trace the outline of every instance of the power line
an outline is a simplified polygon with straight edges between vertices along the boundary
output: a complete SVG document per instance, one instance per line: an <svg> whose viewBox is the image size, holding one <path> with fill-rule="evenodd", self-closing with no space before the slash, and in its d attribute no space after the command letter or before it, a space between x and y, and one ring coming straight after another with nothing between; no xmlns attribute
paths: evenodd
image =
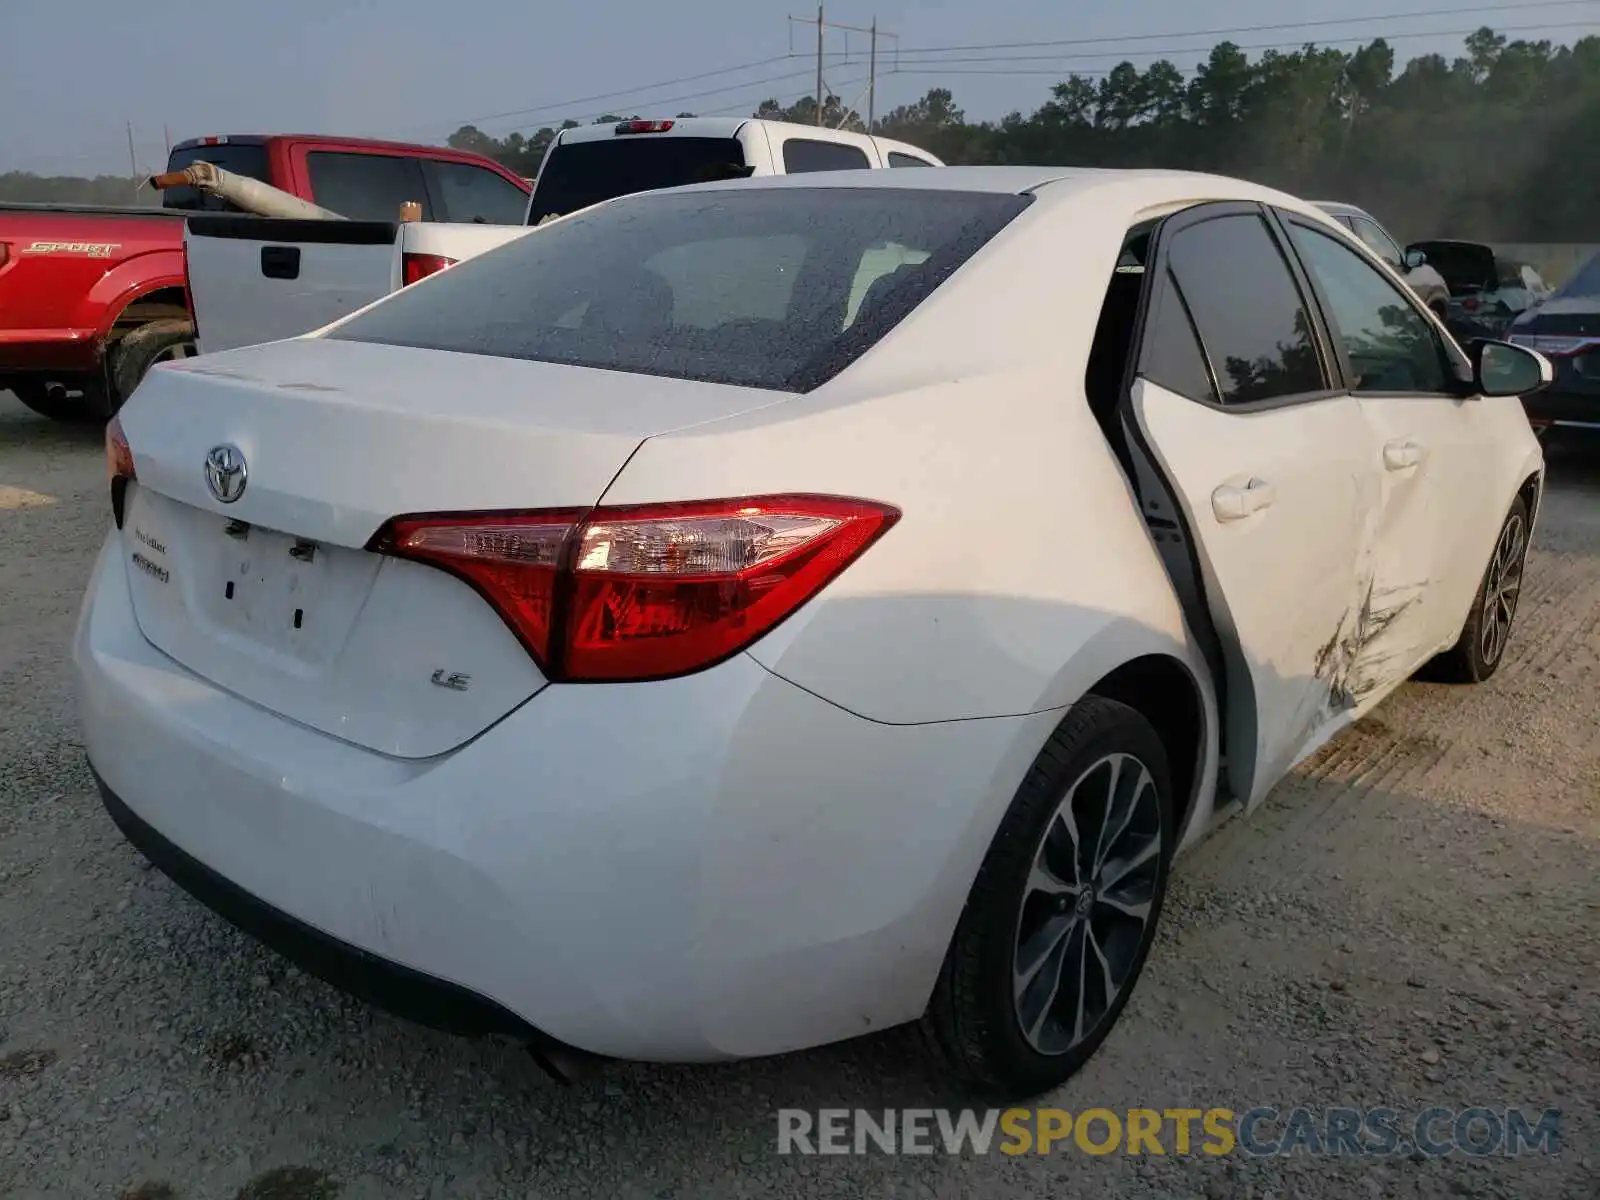
<svg viewBox="0 0 1600 1200"><path fill-rule="evenodd" d="M1335 18L1191 30L1017 42L910 47L898 52L882 74L931 74L935 72L905 70L894 63L913 66L955 63L957 59L925 57L971 51L1021 49L1036 50L1043 47L1114 46L1121 43L1158 41L1262 32L1325 28L1333 26L1380 22L1385 24L1415 18L1528 11L1532 9L1569 8L1592 3L1596 0L1539 0L1530 4L1505 3L1372 14ZM529 128L546 120L566 118L578 107L609 100L622 107L672 104L785 81L812 73L808 71L793 71L721 87L660 99L647 98L643 93L748 71L811 56L789 53L622 90L559 101L460 120L457 125L496 121L514 117L531 117L515 128ZM1456 30L1441 34L1375 33L1369 37L1338 39L1347 42L1452 35ZM1110 49L1082 58L1194 52L1185 48L1151 51L1122 51ZM1576 28L1591 22L1514 27L1502 30ZM849 58L848 52L827 52L825 58ZM1259 46L1263 49L1279 49L1299 42ZM951 74L997 73L952 70Z"/></svg>
<svg viewBox="0 0 1600 1200"><path fill-rule="evenodd" d="M627 98L639 93L741 72L792 60L800 56L790 53L650 84L642 85L623 91L605 93L498 113L462 119L457 124L473 124L565 108L601 101Z"/></svg>
<svg viewBox="0 0 1600 1200"><path fill-rule="evenodd" d="M1475 6L1394 12L1348 17L1206 29L1052 40L1031 40L1022 42L916 47L907 47L901 54L922 54L1030 48L1050 46L1079 46L1192 37L1206 37L1283 30L1314 28L1379 21L1386 22L1433 16L1460 16L1472 14L1527 10L1537 8L1566 8L1592 4L1595 0L1538 0L1528 4L1501 3Z"/></svg>
<svg viewBox="0 0 1600 1200"><path fill-rule="evenodd" d="M1111 52L1081 52L1062 54L981 56L901 61L906 66L942 67L948 64L1028 62L1095 59L1102 60L1113 56ZM1374 39L1369 36L1353 36L1344 38L1328 38L1313 43L1295 42L1278 42L1235 45L1238 50L1247 51L1299 48L1307 44L1323 47L1351 44L1370 44ZM1206 54L1216 47L1212 45L1161 47L1126 52L1126 55L1163 57L1169 55ZM1595 21L1583 21L1534 25L1501 27L1496 33L1523 32L1595 27ZM1389 35L1385 40L1392 41L1398 40L1470 35L1475 29L1431 30ZM890 73L911 74L904 67L891 65ZM928 74L938 72L924 71L915 73Z"/></svg>

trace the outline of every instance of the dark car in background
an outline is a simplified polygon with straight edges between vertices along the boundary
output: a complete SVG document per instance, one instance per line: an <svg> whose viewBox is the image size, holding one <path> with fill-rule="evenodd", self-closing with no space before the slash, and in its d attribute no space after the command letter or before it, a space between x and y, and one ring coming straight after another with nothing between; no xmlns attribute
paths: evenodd
<svg viewBox="0 0 1600 1200"><path fill-rule="evenodd" d="M1459 337L1501 338L1509 325L1522 313L1541 302L1550 290L1533 266L1497 253L1490 244L1459 240L1432 240L1412 243L1408 250L1421 252L1443 277L1449 292L1447 321Z"/></svg>
<svg viewBox="0 0 1600 1200"><path fill-rule="evenodd" d="M1511 322L1505 340L1539 351L1552 361L1555 371L1554 381L1544 390L1523 400L1531 423L1542 436L1550 430L1600 432L1600 255L1595 256L1537 305L1526 309Z"/></svg>

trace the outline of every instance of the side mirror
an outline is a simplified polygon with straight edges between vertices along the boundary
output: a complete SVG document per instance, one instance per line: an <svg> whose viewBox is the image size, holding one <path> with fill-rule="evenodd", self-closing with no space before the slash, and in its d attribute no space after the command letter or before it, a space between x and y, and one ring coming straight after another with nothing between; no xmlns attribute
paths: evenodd
<svg viewBox="0 0 1600 1200"><path fill-rule="evenodd" d="M1420 250L1412 248L1406 251L1404 257L1404 263L1407 270L1413 270L1419 268L1427 262L1426 254Z"/></svg>
<svg viewBox="0 0 1600 1200"><path fill-rule="evenodd" d="M1522 346L1495 340L1475 340L1472 345L1475 391L1486 397L1526 396L1550 384L1554 377L1553 366L1544 355Z"/></svg>

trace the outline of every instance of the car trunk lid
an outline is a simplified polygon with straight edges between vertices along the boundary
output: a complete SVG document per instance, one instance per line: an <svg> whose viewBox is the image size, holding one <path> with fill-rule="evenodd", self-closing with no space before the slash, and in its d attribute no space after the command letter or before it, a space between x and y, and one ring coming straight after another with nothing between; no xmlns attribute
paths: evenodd
<svg viewBox="0 0 1600 1200"><path fill-rule="evenodd" d="M404 513L581 508L594 504L643 438L774 402L774 393L541 363L321 339L302 339L199 358L153 371L121 415L139 477L128 494L123 536L137 620L152 644L212 683L299 723L384 753L411 758L442 754L476 735L544 687L544 677L493 608L468 585L434 568L379 555L364 547L389 518ZM226 501L208 483L208 456L220 446L233 459L222 483L243 487Z"/></svg>

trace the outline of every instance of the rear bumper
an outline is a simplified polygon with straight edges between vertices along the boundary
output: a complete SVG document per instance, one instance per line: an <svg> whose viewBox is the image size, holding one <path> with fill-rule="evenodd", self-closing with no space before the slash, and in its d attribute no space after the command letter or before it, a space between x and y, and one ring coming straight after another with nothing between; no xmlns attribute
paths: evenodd
<svg viewBox="0 0 1600 1200"><path fill-rule="evenodd" d="M862 720L781 680L743 654L698 675L656 684L551 687L461 749L425 761L388 758L287 721L209 685L149 645L133 618L119 534L112 533L93 574L73 649L87 750L118 824L157 864L230 919L337 984L432 1025L542 1036L605 1057L692 1061L775 1053L837 1040L915 1018L923 1011L974 874L1006 804L1059 714L895 727Z"/></svg>
<svg viewBox="0 0 1600 1200"><path fill-rule="evenodd" d="M104 340L95 329L64 329L60 330L0 330L0 377L30 375L38 376L43 381L64 375L94 374L102 370Z"/></svg>

